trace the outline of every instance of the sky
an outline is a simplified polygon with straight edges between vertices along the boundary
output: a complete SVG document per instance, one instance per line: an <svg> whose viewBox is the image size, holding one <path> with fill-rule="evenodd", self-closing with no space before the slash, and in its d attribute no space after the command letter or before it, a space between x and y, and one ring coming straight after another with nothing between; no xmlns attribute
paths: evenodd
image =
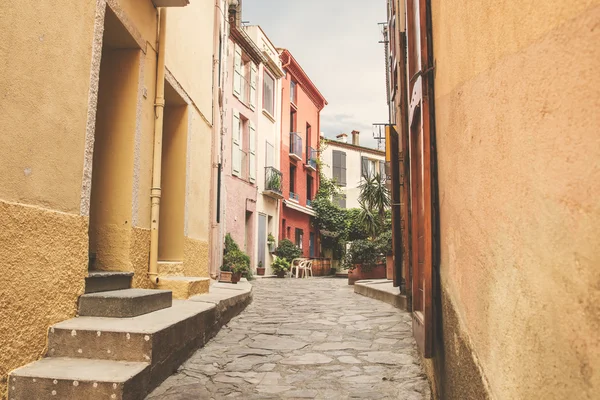
<svg viewBox="0 0 600 400"><path fill-rule="evenodd" d="M353 130L360 130L360 145L375 147L372 124L387 122L388 111L386 103L384 46L378 42L382 39L379 23L386 21L386 0L242 0L242 19L252 25L260 25L275 46L288 48L329 103L321 113L321 131L330 139L341 133L349 134Z"/></svg>

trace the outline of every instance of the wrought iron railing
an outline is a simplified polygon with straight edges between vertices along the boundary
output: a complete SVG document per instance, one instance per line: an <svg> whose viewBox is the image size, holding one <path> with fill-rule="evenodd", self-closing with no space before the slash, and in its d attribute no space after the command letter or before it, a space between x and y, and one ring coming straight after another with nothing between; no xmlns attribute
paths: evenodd
<svg viewBox="0 0 600 400"><path fill-rule="evenodd" d="M282 195L282 173L278 170L273 167L265 167L265 190L275 192Z"/></svg>
<svg viewBox="0 0 600 400"><path fill-rule="evenodd" d="M290 152L289 150L290 155L294 155L298 157L300 159L302 159L302 140L301 136L297 133L292 132L291 134L290 132Z"/></svg>
<svg viewBox="0 0 600 400"><path fill-rule="evenodd" d="M312 207L312 200L309 199L308 198L306 203L308 207Z"/></svg>

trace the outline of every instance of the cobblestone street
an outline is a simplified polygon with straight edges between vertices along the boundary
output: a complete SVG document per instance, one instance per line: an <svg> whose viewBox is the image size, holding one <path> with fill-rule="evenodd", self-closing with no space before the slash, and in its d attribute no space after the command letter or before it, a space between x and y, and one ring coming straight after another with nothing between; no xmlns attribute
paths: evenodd
<svg viewBox="0 0 600 400"><path fill-rule="evenodd" d="M221 330L219 334L204 347L198 351L174 374L147 398L167 400L239 398L244 399L298 398L333 399L361 398L368 399L428 399L430 391L417 355L417 349L411 334L410 315L378 301L355 294L345 279L316 278L312 279L266 279L254 281L254 300L250 306Z"/></svg>

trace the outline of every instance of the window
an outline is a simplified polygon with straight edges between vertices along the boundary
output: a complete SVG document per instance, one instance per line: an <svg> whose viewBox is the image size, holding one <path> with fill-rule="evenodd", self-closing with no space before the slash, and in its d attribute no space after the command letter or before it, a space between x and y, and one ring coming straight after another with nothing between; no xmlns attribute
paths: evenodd
<svg viewBox="0 0 600 400"><path fill-rule="evenodd" d="M294 165L290 165L290 193L294 193L295 195L296 185L296 168ZM292 197L292 194L290 194L290 197Z"/></svg>
<svg viewBox="0 0 600 400"><path fill-rule="evenodd" d="M273 77L268 73L264 70L263 77L263 109L273 116L275 115L275 101L274 97L275 91L275 81Z"/></svg>
<svg viewBox="0 0 600 400"><path fill-rule="evenodd" d="M242 170L242 121L239 114L237 110L233 109L232 112L233 115L232 120L232 175L240 177Z"/></svg>
<svg viewBox="0 0 600 400"><path fill-rule="evenodd" d="M362 156L361 159L362 171L361 176L366 179L369 179L373 177L377 174L381 174L381 168L379 160L372 159ZM385 169L382 170L385 171Z"/></svg>
<svg viewBox="0 0 600 400"><path fill-rule="evenodd" d="M256 107L257 81L258 71L256 65L248 59L244 60L241 47L237 44L235 45L234 66L233 93L242 102L248 105L252 109Z"/></svg>
<svg viewBox="0 0 600 400"><path fill-rule="evenodd" d="M311 153L311 146L310 148L311 142L311 125L307 123L306 126L306 146L305 150L306 158L306 164L310 164L310 160L313 155Z"/></svg>
<svg viewBox="0 0 600 400"><path fill-rule="evenodd" d="M342 186L346 186L346 153L342 151L333 150L333 178L338 185Z"/></svg>
<svg viewBox="0 0 600 400"><path fill-rule="evenodd" d="M313 199L313 177L309 175L307 175L307 185L306 192L307 200L309 200L309 201Z"/></svg>
<svg viewBox="0 0 600 400"><path fill-rule="evenodd" d="M295 244L301 249L303 249L303 230L298 228L296 228L295 231Z"/></svg>
<svg viewBox="0 0 600 400"><path fill-rule="evenodd" d="M290 112L290 132L296 132L296 111L293 110L293 108Z"/></svg>
<svg viewBox="0 0 600 400"><path fill-rule="evenodd" d="M294 104L296 104L297 100L297 84L295 81L291 80L290 89L290 101Z"/></svg>
<svg viewBox="0 0 600 400"><path fill-rule="evenodd" d="M254 125L252 121L249 121L249 147L248 145L249 151L249 172L248 176L250 182L254 183L256 180L256 130Z"/></svg>

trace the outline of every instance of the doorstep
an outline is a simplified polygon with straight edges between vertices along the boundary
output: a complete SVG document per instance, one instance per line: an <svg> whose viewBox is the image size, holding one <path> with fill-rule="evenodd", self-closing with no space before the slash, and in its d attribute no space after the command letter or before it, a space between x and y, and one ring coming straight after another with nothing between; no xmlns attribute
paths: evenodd
<svg viewBox="0 0 600 400"><path fill-rule="evenodd" d="M364 280L356 281L354 285L354 292L359 294L379 300L392 305L397 308L404 310L406 310L407 305L406 296L400 294L399 288L393 286L393 281L385 279L373 279L369 280Z"/></svg>

